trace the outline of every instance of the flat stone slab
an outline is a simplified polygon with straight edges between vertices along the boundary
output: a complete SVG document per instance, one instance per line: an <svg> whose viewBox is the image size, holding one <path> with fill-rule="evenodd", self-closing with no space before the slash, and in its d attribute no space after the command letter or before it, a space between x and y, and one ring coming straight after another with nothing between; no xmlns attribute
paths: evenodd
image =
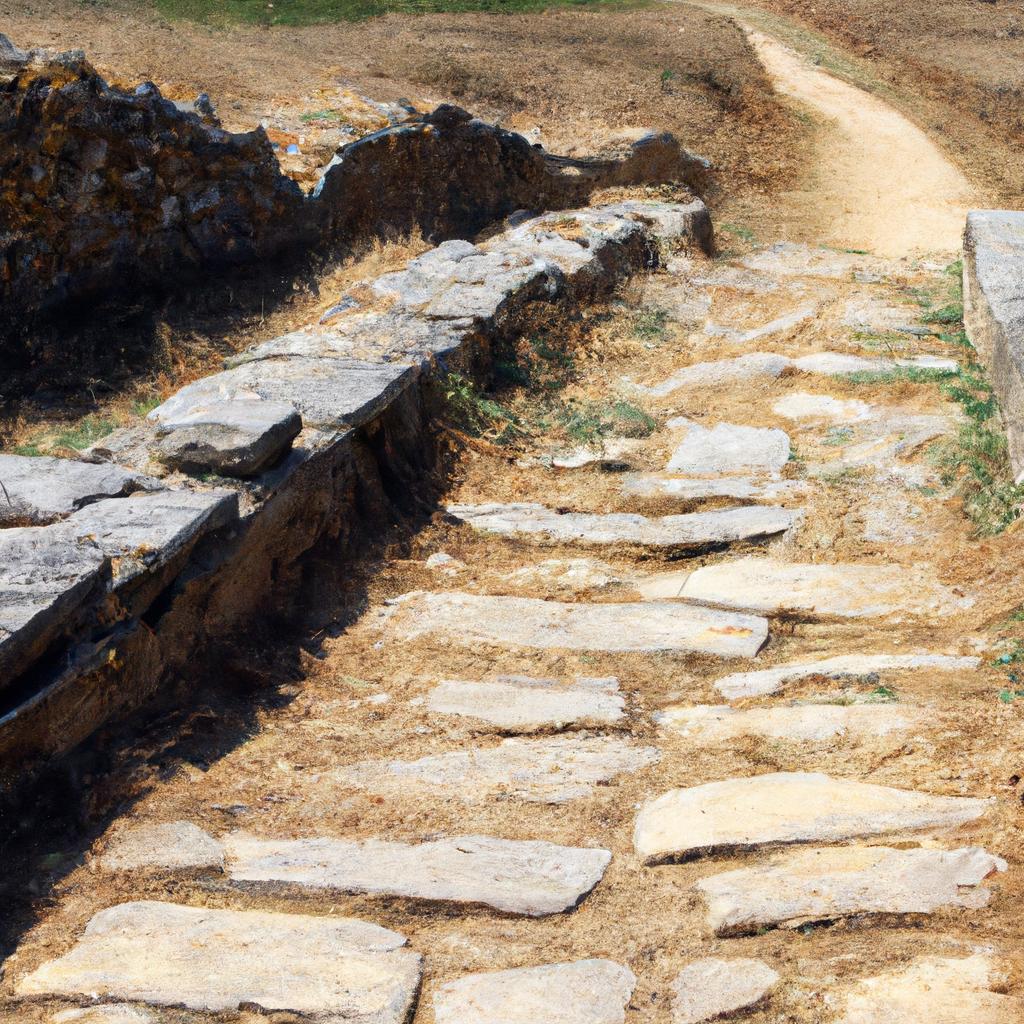
<svg viewBox="0 0 1024 1024"><path fill-rule="evenodd" d="M291 840L264 840L237 831L224 838L229 875L233 881L252 883L286 883L306 888L490 906L508 913L537 917L565 912L578 905L600 881L612 857L608 850L566 847L538 841L514 841L482 836L464 836L416 844L375 840L354 841L322 838Z"/></svg>
<svg viewBox="0 0 1024 1024"><path fill-rule="evenodd" d="M927 914L944 907L978 909L987 905L991 892L979 884L991 873L1006 870L1006 862L977 847L949 851L929 849L893 849L885 847L841 847L803 850L771 859L770 863L715 875L696 883L707 903L707 922L718 936L749 934L770 927L796 927L806 923L862 914Z"/></svg>
<svg viewBox="0 0 1024 1024"><path fill-rule="evenodd" d="M159 487L158 481L107 463L96 464L42 456L32 457L0 453L0 527L46 525L69 515L83 506L104 498L122 497L138 490Z"/></svg>
<svg viewBox="0 0 1024 1024"><path fill-rule="evenodd" d="M157 1018L147 1010L126 1004L104 1004L93 1007L78 1008L61 1011L50 1018L50 1024L158 1024Z"/></svg>
<svg viewBox="0 0 1024 1024"><path fill-rule="evenodd" d="M699 743L714 744L731 741L744 736L754 736L802 742L820 742L843 736L878 737L909 729L919 723L922 717L919 712L896 708L891 705L838 705L817 704L786 707L756 708L738 710L726 705L679 706L667 709L655 717L660 726Z"/></svg>
<svg viewBox="0 0 1024 1024"><path fill-rule="evenodd" d="M637 980L629 968L609 960L591 959L573 962L468 975L440 986L433 998L435 1024L585 1024L624 1024L626 1009Z"/></svg>
<svg viewBox="0 0 1024 1024"><path fill-rule="evenodd" d="M175 556L195 543L201 536L238 519L238 497L234 491L218 490L204 491L169 490L135 495L128 498L96 502L73 514L66 522L66 527L79 538L91 540L114 561L114 582L119 585L171 560Z"/></svg>
<svg viewBox="0 0 1024 1024"><path fill-rule="evenodd" d="M590 795L597 784L606 784L621 774L635 772L658 762L659 754L655 748L638 746L617 737L601 736L586 737L574 736L543 739L506 739L498 746L430 755L415 761L366 761L332 771L331 777L338 785L387 794L409 791L412 785L435 791L441 796L470 802L498 798L513 798L525 801L557 804Z"/></svg>
<svg viewBox="0 0 1024 1024"><path fill-rule="evenodd" d="M166 823L147 823L130 829L114 838L108 845L99 861L101 871L116 872L140 870L199 871L211 870L219 871L223 868L224 858L222 845L195 825L184 821Z"/></svg>
<svg viewBox="0 0 1024 1024"><path fill-rule="evenodd" d="M523 586L540 585L555 590L576 593L594 589L603 589L624 583L624 574L608 563L592 558L572 558L568 559L548 559L518 568L502 575L501 579Z"/></svg>
<svg viewBox="0 0 1024 1024"><path fill-rule="evenodd" d="M563 683L556 680L509 676L502 676L493 680L477 682L444 680L430 692L426 704L432 712L470 718L477 729L493 728L505 732L527 733L551 729L578 728L597 728L617 725L623 720L625 703L616 678L579 678L573 683Z"/></svg>
<svg viewBox="0 0 1024 1024"><path fill-rule="evenodd" d="M63 523L46 527L19 527L0 530L0 691L29 662L40 655L85 604L104 590L110 579L110 561L95 542L77 539Z"/></svg>
<svg viewBox="0 0 1024 1024"><path fill-rule="evenodd" d="M789 563L765 557L750 556L703 567L692 572L656 574L639 586L641 593L658 600L669 597L768 614L798 614L845 618L870 617L900 613L907 615L947 615L972 605L971 598L962 598L937 582L924 570L897 565L805 563Z"/></svg>
<svg viewBox="0 0 1024 1024"><path fill-rule="evenodd" d="M923 355L893 359L885 358L869 358L847 353L824 352L805 356L793 360L794 367L803 372L837 376L848 376L860 373L878 373L897 370L903 368L935 371L942 373L956 373L959 369L959 363L953 359L930 355Z"/></svg>
<svg viewBox="0 0 1024 1024"><path fill-rule="evenodd" d="M704 653L725 657L753 657L767 640L767 620L755 616L737 615L697 606L667 602L609 603L566 603L526 598L481 596L469 594L413 592L395 600L385 612L380 626L398 638L411 639L427 635L440 635L471 645L480 643L529 648L607 651L670 651Z"/></svg>
<svg viewBox="0 0 1024 1024"><path fill-rule="evenodd" d="M242 1004L254 1004L265 1011L292 1011L329 1024L406 1024L415 999L422 969L421 955L402 948L407 940L400 934L357 919L189 907L150 901L125 903L96 913L72 951L23 977L15 988L18 995L103 996L212 1012L238 1010Z"/></svg>
<svg viewBox="0 0 1024 1024"><path fill-rule="evenodd" d="M818 310L818 303L811 303L802 305L758 327L744 330L729 326L715 324L709 321L705 324L704 333L712 337L722 337L733 344L745 344L784 331L790 330L815 316Z"/></svg>
<svg viewBox="0 0 1024 1024"><path fill-rule="evenodd" d="M838 1024L941 1024L1018 1024L1024 1017L1024 999L1007 995L1002 991L1007 971L1000 968L992 957L983 952L964 957L923 957L900 969L864 979L853 985L843 999Z"/></svg>
<svg viewBox="0 0 1024 1024"><path fill-rule="evenodd" d="M838 399L831 396L801 392L795 392L773 403L772 409L776 414L790 419L807 420L822 420L835 423L850 423L872 418L878 415L878 411L867 403L856 399Z"/></svg>
<svg viewBox="0 0 1024 1024"><path fill-rule="evenodd" d="M738 476L779 473L790 457L790 443L788 435L783 430L750 427L721 423L710 429L695 425L690 426L668 463L667 472L698 476Z"/></svg>
<svg viewBox="0 0 1024 1024"><path fill-rule="evenodd" d="M990 805L990 800L932 795L832 777L821 773L770 773L673 790L645 803L637 816L633 845L647 864L697 856L721 850L752 849L760 846L812 842L836 842L863 837L960 825L980 817Z"/></svg>
<svg viewBox="0 0 1024 1024"><path fill-rule="evenodd" d="M302 419L290 403L239 398L195 406L187 412L176 416L165 416L158 426L156 456L168 465L190 472L212 471L223 475L243 477L256 475L280 458L302 429Z"/></svg>
<svg viewBox="0 0 1024 1024"><path fill-rule="evenodd" d="M535 503L448 506L449 513L480 531L506 536L526 536L551 543L630 544L663 548L699 547L757 538L784 532L794 525L798 513L778 507L753 505L736 508L667 516L651 519L641 515L624 513L598 514L562 513Z"/></svg>
<svg viewBox="0 0 1024 1024"><path fill-rule="evenodd" d="M787 357L772 353L754 352L737 357L698 363L679 369L661 383L651 386L632 385L639 391L654 397L664 397L678 390L700 387L718 387L765 377L777 379L793 362Z"/></svg>
<svg viewBox="0 0 1024 1024"><path fill-rule="evenodd" d="M749 269L781 277L814 277L838 279L855 279L872 283L898 270L899 265L876 257L808 246L799 243L779 242L739 260L740 265Z"/></svg>
<svg viewBox="0 0 1024 1024"><path fill-rule="evenodd" d="M762 1002L780 980L779 974L760 960L744 958L727 959L705 958L687 965L672 982L672 1024L697 1024L753 1007Z"/></svg>
<svg viewBox="0 0 1024 1024"><path fill-rule="evenodd" d="M798 662L769 669L731 674L718 679L714 685L721 694L730 700L771 694L780 691L786 683L819 676L834 679L863 678L889 672L928 669L940 672L953 671L970 671L980 666L980 658L973 656L956 656L936 654L878 654L870 655L851 654L808 662Z"/></svg>
<svg viewBox="0 0 1024 1024"><path fill-rule="evenodd" d="M721 497L767 500L773 501L788 500L805 495L810 491L810 487L805 481L777 479L751 476L725 476L701 478L655 474L627 474L622 481L622 492L648 497L659 496L674 497L685 501Z"/></svg>

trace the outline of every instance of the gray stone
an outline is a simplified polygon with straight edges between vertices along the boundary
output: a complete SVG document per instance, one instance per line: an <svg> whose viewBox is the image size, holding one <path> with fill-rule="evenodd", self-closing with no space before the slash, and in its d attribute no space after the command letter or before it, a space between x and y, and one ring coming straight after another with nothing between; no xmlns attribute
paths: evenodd
<svg viewBox="0 0 1024 1024"><path fill-rule="evenodd" d="M165 417L158 427L157 457L163 462L189 472L212 471L223 475L244 477L254 475L278 460L302 429L301 418L292 405L283 402L235 399L195 406L186 413L173 418Z"/></svg>
<svg viewBox="0 0 1024 1024"><path fill-rule="evenodd" d="M66 521L66 528L80 539L92 541L115 562L114 579L116 585L122 585L144 573L169 562L180 553L190 548L200 537L238 519L238 496L233 492L219 490L203 491L169 490L98 502L75 513Z"/></svg>
<svg viewBox="0 0 1024 1024"><path fill-rule="evenodd" d="M729 959L705 958L687 965L672 982L672 1024L697 1024L753 1007L762 1002L779 981L778 973L759 960L742 958Z"/></svg>
<svg viewBox="0 0 1024 1024"><path fill-rule="evenodd" d="M921 317L921 309L909 306L899 306L879 298L869 292L854 294L846 301L842 321L844 325L858 331L882 334L895 331L904 331L909 327L917 325Z"/></svg>
<svg viewBox="0 0 1024 1024"><path fill-rule="evenodd" d="M211 836L193 824L182 820L168 823L149 823L136 826L116 836L107 846L99 861L100 869L107 872L146 870L189 871L219 871L223 868L224 856L221 844Z"/></svg>
<svg viewBox="0 0 1024 1024"><path fill-rule="evenodd" d="M1018 1024L1024 1017L1024 998L1005 994L1007 969L999 966L989 953L976 952L966 957L924 957L913 961L907 966L856 982L841 998L839 1024L961 1024Z"/></svg>
<svg viewBox="0 0 1024 1024"><path fill-rule="evenodd" d="M726 675L715 682L715 688L729 700L777 693L786 683L818 676L834 679L862 678L890 672L924 669L940 672L951 671L969 671L978 667L981 658L971 656L963 657L934 654L855 654L843 655L811 662L798 662L769 669Z"/></svg>
<svg viewBox="0 0 1024 1024"><path fill-rule="evenodd" d="M831 777L820 773L791 772L766 774L673 790L644 804L637 817L633 843L646 864L731 849L752 849L760 846L812 842L838 842L861 837L955 826L980 817L990 805L990 800L938 796Z"/></svg>
<svg viewBox="0 0 1024 1024"><path fill-rule="evenodd" d="M952 359L928 355L892 359L884 358L867 358L853 354L829 352L822 352L798 358L793 361L793 365L801 372L839 376L848 376L859 373L877 373L906 368L936 371L946 373L956 373L959 368L958 362Z"/></svg>
<svg viewBox="0 0 1024 1024"><path fill-rule="evenodd" d="M229 877L236 882L293 884L304 888L489 906L505 912L536 917L565 912L576 906L600 881L612 855L606 850L565 847L538 841L514 841L482 836L463 836L415 844L375 840L353 841L334 839L264 840L242 833L231 833L224 839Z"/></svg>
<svg viewBox="0 0 1024 1024"><path fill-rule="evenodd" d="M66 459L0 454L0 527L47 525L92 502L105 498L120 497L142 489L151 489L159 486L157 481L108 463L95 464Z"/></svg>
<svg viewBox="0 0 1024 1024"><path fill-rule="evenodd" d="M805 563L789 563L763 557L750 556L703 567L693 572L656 574L638 587L642 594L656 600L670 597L767 614L799 614L827 617L851 618L898 614L906 616L948 615L974 604L971 598L961 598L934 580L926 570L898 565Z"/></svg>
<svg viewBox="0 0 1024 1024"><path fill-rule="evenodd" d="M504 732L527 733L553 729L610 727L621 722L624 716L624 701L615 678L599 679L580 678L571 684L545 679L510 676L501 676L489 681L475 682L445 680L430 692L427 705L432 712L472 718L475 729L496 729Z"/></svg>
<svg viewBox="0 0 1024 1024"><path fill-rule="evenodd" d="M321 359L305 357L252 360L188 385L150 413L149 418L155 425L174 422L191 414L193 409L225 401L253 399L291 404L299 412L305 426L332 429L361 426L373 419L415 379L419 368L403 363L368 362L354 359Z"/></svg>
<svg viewBox="0 0 1024 1024"><path fill-rule="evenodd" d="M484 643L514 647L606 651L671 651L705 653L723 657L753 657L767 640L767 621L760 617L725 613L703 607L671 603L566 603L526 598L481 596L472 594L413 592L394 600L384 614L380 627L405 640L434 634L469 645Z"/></svg>
<svg viewBox="0 0 1024 1024"><path fill-rule="evenodd" d="M439 986L433 1000L435 1024L582 1024L624 1024L626 1009L637 980L628 967L607 960L591 959L572 962L469 975Z"/></svg>
<svg viewBox="0 0 1024 1024"><path fill-rule="evenodd" d="M304 1014L324 1024L406 1024L419 986L422 957L404 947L406 939L397 933L357 919L187 907L166 903L143 901L122 904L96 913L70 953L48 962L17 982L18 995L104 996L211 1012L234 1011L249 1003L269 1012L278 1010Z"/></svg>
<svg viewBox="0 0 1024 1024"><path fill-rule="evenodd" d="M50 1018L50 1024L157 1024L157 1018L147 1010L126 1004L105 1004L92 1007L70 1009L58 1012Z"/></svg>
<svg viewBox="0 0 1024 1024"><path fill-rule="evenodd" d="M575 469L587 466L604 464L610 466L626 465L632 458L646 447L646 440L637 438L613 438L605 438L596 446L583 446L568 450L557 452L551 456L550 463L553 467L560 469Z"/></svg>
<svg viewBox="0 0 1024 1024"><path fill-rule="evenodd" d="M506 536L526 536L551 543L632 544L662 548L702 547L758 538L784 532L795 524L797 513L773 506L748 506L650 519L642 515L626 513L597 514L561 513L536 503L496 504L447 506L449 513L479 530Z"/></svg>
<svg viewBox="0 0 1024 1024"><path fill-rule="evenodd" d="M773 412L786 418L802 420L823 420L836 423L850 423L871 418L879 415L878 411L865 402L854 399L838 399L831 396L801 392L794 392L775 402L772 407Z"/></svg>
<svg viewBox="0 0 1024 1024"><path fill-rule="evenodd" d="M736 476L778 473L790 458L790 440L784 431L720 423L710 430L698 425L691 425L666 466L669 472L697 476Z"/></svg>
<svg viewBox="0 0 1024 1024"><path fill-rule="evenodd" d="M30 662L42 654L64 629L70 626L79 610L104 591L110 580L110 561L94 542L77 539L63 523L44 527L25 527L0 530L0 691Z"/></svg>
<svg viewBox="0 0 1024 1024"><path fill-rule="evenodd" d="M470 802L499 798L558 804L590 795L595 784L606 784L621 774L634 772L658 762L659 754L653 747L640 747L613 736L570 736L544 739L506 739L499 746L431 755L415 761L372 761L359 763L334 771L330 777L339 785L388 794L405 793L413 786Z"/></svg>
<svg viewBox="0 0 1024 1024"><path fill-rule="evenodd" d="M819 307L816 303L803 305L764 324L760 327L744 330L724 325L719 325L708 322L703 330L708 336L721 337L734 344L745 344L784 331L788 331L816 315Z"/></svg>
<svg viewBox="0 0 1024 1024"><path fill-rule="evenodd" d="M803 742L820 742L847 735L860 736L884 736L890 733L910 729L922 719L921 713L882 704L846 705L812 704L787 707L754 708L738 710L725 705L678 706L669 708L655 717L659 725L698 743L713 744L729 742L747 735Z"/></svg>
<svg viewBox="0 0 1024 1024"><path fill-rule="evenodd" d="M531 586L545 586L553 590L578 593L594 589L600 590L621 585L625 577L609 564L596 559L582 558L567 559L549 559L519 568L502 575L503 579L518 585Z"/></svg>
<svg viewBox="0 0 1024 1024"><path fill-rule="evenodd" d="M867 255L848 253L822 248L815 248L796 243L779 242L739 260L740 264L749 269L782 277L814 277L838 279L878 279L896 272L899 268L898 264Z"/></svg>
<svg viewBox="0 0 1024 1024"><path fill-rule="evenodd" d="M678 370L660 384L648 387L633 385L637 390L655 397L664 397L677 390L692 388L714 387L751 380L761 377L777 378L793 362L787 357L770 353L754 352L739 357L699 363Z"/></svg>
<svg viewBox="0 0 1024 1024"><path fill-rule="evenodd" d="M752 477L728 476L703 478L670 476L666 474L639 474L629 474L623 478L623 492L629 494L674 497L684 501L721 497L769 500L787 500L807 494L811 487L804 481Z"/></svg>
<svg viewBox="0 0 1024 1024"><path fill-rule="evenodd" d="M986 906L991 892L979 884L991 873L1006 870L1007 863L979 848L963 848L954 851L855 846L804 850L775 857L768 863L715 875L696 883L707 903L707 923L718 936L752 933L768 927L796 927L806 923L862 914L927 914L944 907L980 908Z"/></svg>
<svg viewBox="0 0 1024 1024"><path fill-rule="evenodd" d="M969 337L988 368L1007 435L1011 462L1016 482L1024 482L1024 213L1014 211L976 210L968 213L964 242L964 321Z"/></svg>

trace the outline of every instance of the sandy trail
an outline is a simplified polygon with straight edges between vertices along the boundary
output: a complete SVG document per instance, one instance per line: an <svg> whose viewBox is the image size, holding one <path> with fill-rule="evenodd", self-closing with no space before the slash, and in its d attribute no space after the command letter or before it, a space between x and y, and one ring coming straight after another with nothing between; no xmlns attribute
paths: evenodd
<svg viewBox="0 0 1024 1024"><path fill-rule="evenodd" d="M967 208L971 207L974 193L968 181L923 131L878 98L830 75L772 37L743 24L758 55L780 93L811 109L814 115L825 120L810 194L801 192L800 201L814 200L821 212L821 242L835 246L862 249L887 257L958 251Z"/></svg>

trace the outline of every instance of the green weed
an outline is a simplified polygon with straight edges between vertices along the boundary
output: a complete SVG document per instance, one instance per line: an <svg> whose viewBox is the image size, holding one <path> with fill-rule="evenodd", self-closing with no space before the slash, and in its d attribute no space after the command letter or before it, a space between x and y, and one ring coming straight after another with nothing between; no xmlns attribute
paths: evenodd
<svg viewBox="0 0 1024 1024"><path fill-rule="evenodd" d="M658 427L657 421L637 406L625 400L614 400L607 402L570 402L555 413L555 418L570 439L584 446L595 446L606 437L613 436L636 438L649 437Z"/></svg>
<svg viewBox="0 0 1024 1024"><path fill-rule="evenodd" d="M944 380L956 375L957 371L930 367L904 366L897 366L889 369L860 371L847 375L842 375L839 379L858 385L890 384L904 381L914 383L930 383Z"/></svg>
<svg viewBox="0 0 1024 1024"><path fill-rule="evenodd" d="M756 239L755 233L750 229L742 225L731 223L723 223L722 229L748 243L753 243Z"/></svg>
<svg viewBox="0 0 1024 1024"><path fill-rule="evenodd" d="M449 412L456 424L472 436L492 438L498 444L506 444L525 433L517 417L501 403L484 395L473 381L459 373L450 373L441 381Z"/></svg>
<svg viewBox="0 0 1024 1024"><path fill-rule="evenodd" d="M632 329L634 334L638 339L646 341L662 340L667 332L667 326L669 319L669 314L668 310L655 306L646 306L636 311L632 320Z"/></svg>

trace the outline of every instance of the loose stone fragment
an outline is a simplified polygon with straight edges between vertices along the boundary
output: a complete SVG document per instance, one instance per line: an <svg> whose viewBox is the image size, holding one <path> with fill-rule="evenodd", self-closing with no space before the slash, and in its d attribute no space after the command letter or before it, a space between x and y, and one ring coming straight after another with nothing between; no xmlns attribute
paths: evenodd
<svg viewBox="0 0 1024 1024"><path fill-rule="evenodd" d="M1004 976L989 955L977 953L967 957L923 957L901 969L865 979L854 985L844 1000L839 1024L922 1024L1018 1024L1024 1017L1024 998L1005 995L999 988Z"/></svg>
<svg viewBox="0 0 1024 1024"><path fill-rule="evenodd" d="M627 967L607 960L591 959L574 962L468 975L438 987L433 1000L436 1024L582 1024L623 1024L626 1008L637 980Z"/></svg>
<svg viewBox="0 0 1024 1024"><path fill-rule="evenodd" d="M110 578L110 562L94 542L79 539L63 523L44 527L25 527L0 530L0 690L28 663L40 655L83 606L104 589Z"/></svg>
<svg viewBox="0 0 1024 1024"><path fill-rule="evenodd" d="M162 419L158 428L157 457L169 465L191 472L212 471L223 475L243 477L255 475L275 462L291 444L302 428L301 418L292 405L286 402L237 399L201 404L184 413Z"/></svg>
<svg viewBox="0 0 1024 1024"><path fill-rule="evenodd" d="M283 1011L306 1014L327 1024L406 1024L419 985L422 957L402 947L407 940L397 933L356 919L186 907L167 903L141 901L118 905L95 914L74 949L23 978L15 987L19 995L73 995L104 996L212 1012L238 1010L242 1004L254 1004L266 1012Z"/></svg>
<svg viewBox="0 0 1024 1024"><path fill-rule="evenodd" d="M159 487L157 480L127 471L110 463L93 464L67 459L0 454L0 527L45 525L64 517L87 504L104 498L121 497L138 490Z"/></svg>
<svg viewBox="0 0 1024 1024"><path fill-rule="evenodd" d="M795 741L818 742L849 734L857 736L881 736L913 727L921 718L919 713L894 708L890 705L808 705L737 710L725 705L670 708L655 717L660 726L702 743L716 744L751 735Z"/></svg>
<svg viewBox="0 0 1024 1024"><path fill-rule="evenodd" d="M453 505L448 507L448 512L479 530L506 536L527 536L554 543L625 544L675 548L698 547L766 536L786 531L795 523L796 513L782 508L767 506L750 506L649 519L641 515L622 513L603 514L561 513L534 502L517 504Z"/></svg>
<svg viewBox="0 0 1024 1024"><path fill-rule="evenodd" d="M938 796L831 777L821 773L770 773L673 790L645 803L638 814L634 834L634 847L648 865L676 858L687 858L724 849L750 849L758 846L810 842L836 842L861 837L954 826L976 819L983 814L991 802L984 799Z"/></svg>
<svg viewBox="0 0 1024 1024"><path fill-rule="evenodd" d="M805 850L773 858L770 863L715 875L696 883L707 903L707 922L718 936L748 934L767 927L795 927L808 922L823 921L854 914L927 914L946 906L978 909L986 905L991 893L979 884L994 871L1006 871L1006 862L977 847L948 851L928 849L893 849L885 847L841 847Z"/></svg>
<svg viewBox="0 0 1024 1024"><path fill-rule="evenodd" d="M115 872L147 869L166 870L222 870L224 860L223 850L220 843L207 833L193 824L183 821L166 823L150 823L137 826L117 836L108 846L99 862L100 868L108 872Z"/></svg>
<svg viewBox="0 0 1024 1024"><path fill-rule="evenodd" d="M157 1024L157 1018L146 1010L126 1004L105 1004L93 1007L70 1009L59 1012L50 1018L50 1024Z"/></svg>
<svg viewBox="0 0 1024 1024"><path fill-rule="evenodd" d="M605 651L682 651L708 653L722 657L753 657L768 638L766 619L676 603L565 603L524 598L479 596L470 594L413 592L397 599L385 613L382 627L400 638L411 639L437 633L465 644L489 643L502 646Z"/></svg>
<svg viewBox="0 0 1024 1024"><path fill-rule="evenodd" d="M624 698L619 694L618 679L578 678L574 684L526 677L502 676L491 681L473 682L446 680L433 689L428 698L428 706L432 712L469 717L481 728L492 727L505 731L525 733L570 727L593 728L616 725L624 718Z"/></svg>
<svg viewBox="0 0 1024 1024"><path fill-rule="evenodd" d="M831 422L847 423L867 419L878 414L873 407L862 401L854 399L848 400L837 399L830 396L798 392L786 396L773 404L772 409L776 414L792 419L827 420Z"/></svg>
<svg viewBox="0 0 1024 1024"><path fill-rule="evenodd" d="M239 832L225 837L229 877L238 882L285 883L309 888L485 905L510 913L537 916L561 913L574 907L599 883L612 856L607 850L565 847L539 841L513 841L481 836L466 836L416 844L375 840L353 841L335 839L263 840Z"/></svg>
<svg viewBox="0 0 1024 1024"><path fill-rule="evenodd" d="M624 583L623 575L610 564L591 558L549 559L521 567L503 575L502 579L522 586L541 585L551 589L576 593L593 589L603 589Z"/></svg>
<svg viewBox="0 0 1024 1024"><path fill-rule="evenodd" d="M591 465L604 465L611 468L628 465L630 459L645 448L645 440L637 438L607 438L597 447L583 446L571 450L558 452L551 456L551 466L560 469L576 469Z"/></svg>
<svg viewBox="0 0 1024 1024"><path fill-rule="evenodd" d="M660 384L648 387L633 385L637 390L655 397L664 397L677 390L687 388L720 386L763 377L777 378L792 363L788 357L770 353L756 352L733 358L698 363L678 370Z"/></svg>
<svg viewBox="0 0 1024 1024"><path fill-rule="evenodd" d="M757 671L730 674L715 681L715 688L729 700L777 693L786 683L820 675L832 679L861 678L884 672L901 671L929 668L938 671L968 671L978 667L981 658L970 656L963 657L933 654L891 654L838 656L818 661L791 664Z"/></svg>
<svg viewBox="0 0 1024 1024"><path fill-rule="evenodd" d="M961 597L936 582L925 570L896 565L814 564L788 563L769 558L750 556L703 567L691 573L654 574L639 588L644 595L659 599L672 596L692 601L769 614L797 613L848 618L877 616L898 613L909 615L947 615L971 605L973 599Z"/></svg>
<svg viewBox="0 0 1024 1024"><path fill-rule="evenodd" d="M608 783L620 774L634 772L658 762L660 756L655 748L636 746L617 737L570 737L543 739L507 739L495 747L431 755L415 761L369 761L355 764L330 773L336 784L382 793L407 792L413 785L439 791L439 795L475 802L495 798L514 798L529 802L560 803L590 795L596 783Z"/></svg>
<svg viewBox="0 0 1024 1024"><path fill-rule="evenodd" d="M767 474L778 473L790 458L790 440L783 430L757 428L720 423L710 430L697 425L691 425L668 463L668 472L697 476L740 476L760 473Z"/></svg>
<svg viewBox="0 0 1024 1024"><path fill-rule="evenodd" d="M672 1024L698 1024L757 1005L767 996L780 979L778 973L759 960L742 958L730 959L706 958L692 963L683 969L673 982Z"/></svg>

